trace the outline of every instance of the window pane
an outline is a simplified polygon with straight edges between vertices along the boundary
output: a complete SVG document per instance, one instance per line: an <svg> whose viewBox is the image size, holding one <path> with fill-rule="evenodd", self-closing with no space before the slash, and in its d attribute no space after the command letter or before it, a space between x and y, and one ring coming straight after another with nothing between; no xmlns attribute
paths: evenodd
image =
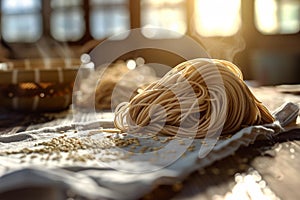
<svg viewBox="0 0 300 200"><path fill-rule="evenodd" d="M82 5L82 0L52 0L51 3L51 7L54 8L61 8L73 6L78 6Z"/></svg>
<svg viewBox="0 0 300 200"><path fill-rule="evenodd" d="M142 28L143 26L142 32L146 37L151 38L157 38L180 37L186 33L187 27L186 22L185 1L181 0L177 0L171 1L164 0L160 1L156 0L141 0L141 6L142 14L141 18ZM166 32L153 29L146 29L151 27L156 28L161 28L170 30L175 32L173 35L172 32Z"/></svg>
<svg viewBox="0 0 300 200"><path fill-rule="evenodd" d="M42 33L41 26L42 22L41 21L41 15L39 14L23 14L19 15L6 15L2 16L2 36L5 41L10 42L34 42L39 39Z"/></svg>
<svg viewBox="0 0 300 200"><path fill-rule="evenodd" d="M278 31L279 27L277 16L277 12L278 8L277 5L276 0L266 0L258 1L256 0L255 3L255 18L256 26L260 32L267 34L269 33L270 34L275 33Z"/></svg>
<svg viewBox="0 0 300 200"><path fill-rule="evenodd" d="M2 13L1 20L1 30L3 39L8 42L34 42L38 40L41 36L42 32L42 17L40 12L41 10L41 0L1 0L1 9Z"/></svg>
<svg viewBox="0 0 300 200"><path fill-rule="evenodd" d="M97 5L102 4L124 4L128 2L128 0L91 0L91 4L95 5L99 4Z"/></svg>
<svg viewBox="0 0 300 200"><path fill-rule="evenodd" d="M240 10L241 4L241 0L225 0L227 1L219 0L195 0L195 11L194 9L195 16L195 24L196 30L200 35L208 37L215 36L231 36L235 34L240 28L241 24Z"/></svg>
<svg viewBox="0 0 300 200"><path fill-rule="evenodd" d="M286 0L282 1L274 0L255 0L255 23L257 28L261 33L266 34L288 34L295 33L299 32L300 28L300 0Z"/></svg>
<svg viewBox="0 0 300 200"><path fill-rule="evenodd" d="M299 0L297 4L297 2L286 3L281 5L281 13L280 15L281 29L280 33L295 33L299 32L300 28L300 3Z"/></svg>
<svg viewBox="0 0 300 200"><path fill-rule="evenodd" d="M111 1L107 0L92 0L91 3L90 23L91 31L92 36L96 39L100 39L124 32L130 28L129 12L128 7L128 0L115 0ZM122 38L114 38L117 39L124 39Z"/></svg>
<svg viewBox="0 0 300 200"><path fill-rule="evenodd" d="M2 0L1 2L1 6L3 14L12 14L29 13L36 12L41 10L41 0Z"/></svg>
<svg viewBox="0 0 300 200"><path fill-rule="evenodd" d="M84 17L82 10L78 8L73 8L75 9L63 10L57 10L52 13L51 18L51 33L56 40L63 41L76 41L80 39L84 34L85 30Z"/></svg>

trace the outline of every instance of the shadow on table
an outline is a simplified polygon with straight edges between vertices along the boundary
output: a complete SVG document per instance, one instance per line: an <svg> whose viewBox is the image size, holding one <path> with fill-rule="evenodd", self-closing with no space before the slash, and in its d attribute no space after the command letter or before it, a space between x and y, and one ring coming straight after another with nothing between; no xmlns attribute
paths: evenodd
<svg viewBox="0 0 300 200"><path fill-rule="evenodd" d="M257 165L253 162L256 158L261 157L268 160L273 158L277 155L275 150L278 145L285 143L291 143L300 141L300 129L295 129L276 136L269 140L259 140L247 147L241 147L235 154L216 162L213 164L205 168L191 174L186 180L181 183L176 183L172 186L165 185L159 186L153 190L150 194L146 195L142 200L163 199L194 199L201 200L212 199L216 195L224 196L227 193L231 191L235 184L235 175L238 174L247 173ZM290 150L286 149L284 150L288 152Z"/></svg>
<svg viewBox="0 0 300 200"><path fill-rule="evenodd" d="M52 115L48 113L31 113L19 112L8 110L1 108L0 109L0 135L6 134L9 135L23 131L25 131L29 126L41 124L52 121L56 118L54 114Z"/></svg>

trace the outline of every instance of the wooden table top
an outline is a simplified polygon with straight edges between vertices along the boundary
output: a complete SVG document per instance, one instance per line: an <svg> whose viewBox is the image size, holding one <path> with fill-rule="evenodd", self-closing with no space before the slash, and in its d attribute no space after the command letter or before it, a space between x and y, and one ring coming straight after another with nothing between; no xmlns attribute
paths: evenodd
<svg viewBox="0 0 300 200"><path fill-rule="evenodd" d="M270 199L299 200L300 198L300 129L295 129L280 135L272 140L264 141L257 141L250 146L241 148L233 155L216 162L210 166L191 174L184 182L172 187L168 186L161 186L155 189L147 196L143 199L172 199L181 200L185 199L194 200L205 200L209 199L216 200L242 200ZM262 87L258 88L252 88L253 94L271 110L275 109L285 102L292 102L297 103L300 107L300 97L299 93L292 94L290 93L282 93L273 87ZM296 124L300 125L299 116Z"/></svg>
<svg viewBox="0 0 300 200"><path fill-rule="evenodd" d="M224 199L228 200L237 199L272 199L295 200L300 199L300 192L299 188L300 182L300 129L294 129L279 135L271 140L260 140L249 146L240 148L235 154L219 161L190 175L185 181L176 183L173 186L161 185L153 189L152 192L142 198L144 199L175 199L179 200L188 199L193 199L198 200L205 199L219 200ZM21 114L10 112L2 111L0 115L0 135L6 133L13 134L27 129L27 127L36 124L42 124L51 120L51 117L42 113L38 114ZM257 98L263 102L272 111L286 101L290 101L296 103L300 106L300 94L291 94L278 92L275 87L261 87L252 89ZM0 199L14 199L15 194L9 192L0 195ZM25 194L30 191L25 189L18 192L19 195L23 193ZM298 125L300 125L298 116Z"/></svg>

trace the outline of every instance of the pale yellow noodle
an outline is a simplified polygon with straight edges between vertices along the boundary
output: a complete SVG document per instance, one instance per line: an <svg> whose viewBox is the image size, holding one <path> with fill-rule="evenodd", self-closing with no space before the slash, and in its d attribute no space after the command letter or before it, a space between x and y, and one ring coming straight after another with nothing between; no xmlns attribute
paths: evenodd
<svg viewBox="0 0 300 200"><path fill-rule="evenodd" d="M141 92L132 98L129 103L122 103L116 108L114 121L115 127L125 132L138 133L157 133L174 136L175 135L200 138L221 130L223 134L227 134L234 133L243 127L254 125L271 123L275 120L265 106L259 101L255 97L244 82L242 74L238 67L228 61L213 59L200 59L202 58L183 62L174 68L158 81L152 83Z"/></svg>

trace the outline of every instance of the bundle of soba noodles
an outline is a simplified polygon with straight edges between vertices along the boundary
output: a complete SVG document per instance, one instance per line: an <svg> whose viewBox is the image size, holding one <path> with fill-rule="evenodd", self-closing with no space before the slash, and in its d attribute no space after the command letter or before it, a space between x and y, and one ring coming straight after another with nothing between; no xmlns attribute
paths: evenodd
<svg viewBox="0 0 300 200"><path fill-rule="evenodd" d="M265 106L255 98L243 80L242 74L238 67L230 62L222 60L200 58L181 63L174 68L158 81L154 82L141 91L128 102L124 102L118 105L115 111L115 126L122 131L131 133L148 134L159 134L183 136L201 138L220 131L224 134L232 134L244 127L254 125L271 123L275 120Z"/></svg>

